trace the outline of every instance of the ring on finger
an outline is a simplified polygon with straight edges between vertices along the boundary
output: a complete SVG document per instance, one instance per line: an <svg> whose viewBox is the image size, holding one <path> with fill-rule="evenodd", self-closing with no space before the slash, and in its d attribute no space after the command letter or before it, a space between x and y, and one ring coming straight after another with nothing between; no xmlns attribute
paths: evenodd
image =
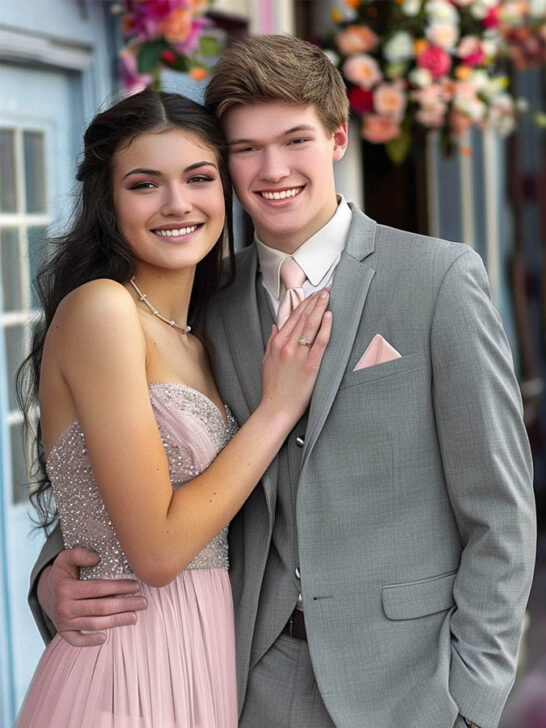
<svg viewBox="0 0 546 728"><path fill-rule="evenodd" d="M303 336L298 339L298 343L305 346L309 348L311 348L313 344L304 336Z"/></svg>

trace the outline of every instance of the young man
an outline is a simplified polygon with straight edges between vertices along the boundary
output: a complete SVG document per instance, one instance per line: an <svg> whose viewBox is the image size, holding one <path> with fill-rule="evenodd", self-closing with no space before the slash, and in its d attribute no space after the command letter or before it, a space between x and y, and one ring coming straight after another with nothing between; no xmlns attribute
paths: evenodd
<svg viewBox="0 0 546 728"><path fill-rule="evenodd" d="M231 570L237 622L240 725L246 728L418 728L458 728L467 725L495 728L514 677L520 628L533 573L535 529L530 456L510 354L498 313L490 302L486 273L478 256L465 245L444 242L381 226L335 194L333 163L344 155L347 142L347 102L342 78L319 49L291 37L263 36L232 45L215 66L206 99L222 123L228 139L231 172L238 197L255 222L255 245L239 253L236 281L219 294L208 310L207 326L216 381L241 423L258 402L264 343L275 319L280 326L290 307L311 291L330 285L334 327L310 408L230 528ZM135 618L125 610L141 608L137 597L94 598L131 592L130 584L81 584L73 578L86 553L64 551L40 579L38 597L59 628L73 641L99 641L77 630L104 629ZM60 550L52 539L37 564L35 576Z"/></svg>

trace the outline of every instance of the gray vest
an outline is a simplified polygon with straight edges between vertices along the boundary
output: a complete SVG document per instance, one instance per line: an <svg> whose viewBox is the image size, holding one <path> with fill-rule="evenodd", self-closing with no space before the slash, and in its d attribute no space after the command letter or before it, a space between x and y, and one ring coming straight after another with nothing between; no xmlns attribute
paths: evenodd
<svg viewBox="0 0 546 728"><path fill-rule="evenodd" d="M304 438L307 424L307 412L289 435L278 456L278 492L272 538L260 594L252 651L251 664L255 664L274 642L282 631L295 607L300 589L300 585L295 573L299 563L296 524L296 500L302 453L302 448L296 441L298 437ZM269 300L260 280L256 280L257 298L264 343L268 340L274 319Z"/></svg>

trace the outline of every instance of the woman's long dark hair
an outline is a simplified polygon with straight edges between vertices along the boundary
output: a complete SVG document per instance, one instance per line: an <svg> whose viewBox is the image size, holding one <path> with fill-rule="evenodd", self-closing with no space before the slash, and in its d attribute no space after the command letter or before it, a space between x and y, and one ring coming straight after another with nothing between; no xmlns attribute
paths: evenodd
<svg viewBox="0 0 546 728"><path fill-rule="evenodd" d="M56 512L51 500L50 484L45 469L45 459L39 420L36 428L32 426L31 410L37 405L42 356L46 334L57 309L64 297L87 281L106 277L121 283L127 283L135 272L135 259L132 249L118 228L113 201L112 164L115 152L143 134L157 133L176 128L193 134L216 152L226 205L226 224L221 237L203 260L197 265L188 318L194 327L210 298L220 285L220 279L227 283L233 278L234 268L231 213L232 192L227 167L225 141L219 124L202 106L177 94L146 89L121 101L95 117L85 132L83 157L75 177L81 184L70 232L51 240L46 249L46 258L37 275L35 285L42 304L44 316L34 335L31 352L17 373L17 392L25 420L26 439L34 438L37 446L37 455L32 471L33 488L30 498L36 510L37 522L47 530L56 521Z"/></svg>

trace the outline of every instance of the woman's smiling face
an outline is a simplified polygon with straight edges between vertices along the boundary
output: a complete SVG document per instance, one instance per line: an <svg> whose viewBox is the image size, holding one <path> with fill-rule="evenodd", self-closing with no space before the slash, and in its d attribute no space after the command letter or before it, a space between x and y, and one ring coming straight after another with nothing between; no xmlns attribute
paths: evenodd
<svg viewBox="0 0 546 728"><path fill-rule="evenodd" d="M137 257L137 269L143 265L172 270L193 267L206 256L221 235L225 217L225 204L216 151L194 134L178 128L171 128L165 131L152 132L138 136L127 146L116 151L113 161L113 192L114 208L119 229Z"/></svg>

